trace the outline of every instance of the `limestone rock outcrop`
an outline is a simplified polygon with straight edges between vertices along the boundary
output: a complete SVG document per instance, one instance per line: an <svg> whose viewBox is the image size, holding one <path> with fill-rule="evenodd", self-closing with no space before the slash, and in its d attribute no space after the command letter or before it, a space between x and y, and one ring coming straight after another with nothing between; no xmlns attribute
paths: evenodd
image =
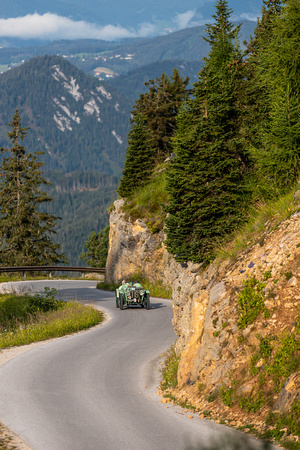
<svg viewBox="0 0 300 450"><path fill-rule="evenodd" d="M172 287L173 293L172 299L174 316L173 321L174 330L178 337L177 350L181 355L178 372L178 384L177 394L189 399L189 402L197 406L209 395L213 395L225 388L232 389L234 379L236 392L240 395L257 396L259 375L265 363L261 358L252 363L253 355L258 353L262 339L272 336L283 336L293 332L298 326L296 321L300 314L300 217L297 213L274 229L266 229L261 240L255 245L240 253L237 258L209 265L206 269L202 269L201 264L179 264L167 251L164 244L165 235L163 231L153 235L142 220L131 221L122 210L123 200L117 200L110 215L109 253L107 263L107 281L117 282L124 278L128 278L139 272L143 274L150 280L160 280L167 285ZM262 311L254 322L245 327L239 327L240 309L238 303L238 296L248 279L254 279L263 284L264 311L266 315ZM293 394L293 399L298 399L299 379L290 378L281 393L272 392L272 383L268 386L269 394L284 411ZM263 406L260 410L263 418L271 408ZM289 394L291 384L296 392ZM249 370L251 363L254 368L250 375Z"/></svg>

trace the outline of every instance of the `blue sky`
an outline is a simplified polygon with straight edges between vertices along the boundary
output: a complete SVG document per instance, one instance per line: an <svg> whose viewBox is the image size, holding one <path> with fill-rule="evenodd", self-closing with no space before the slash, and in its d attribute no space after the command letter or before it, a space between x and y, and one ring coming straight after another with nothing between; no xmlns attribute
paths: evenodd
<svg viewBox="0 0 300 450"><path fill-rule="evenodd" d="M165 28L171 31L177 31L184 28L208 23L211 19L211 15L214 10L214 0L162 0L145 0L141 2L137 0L79 0L73 0L71 8L69 2L65 0L31 0L17 0L13 3L9 0L1 0L0 11L0 37L28 39L54 40L61 39L81 39L85 38L111 40L133 37L151 37L162 33ZM256 21L261 9L261 0L230 0L229 5L234 11L232 18L240 21L247 20ZM143 5L142 9L136 6Z"/></svg>

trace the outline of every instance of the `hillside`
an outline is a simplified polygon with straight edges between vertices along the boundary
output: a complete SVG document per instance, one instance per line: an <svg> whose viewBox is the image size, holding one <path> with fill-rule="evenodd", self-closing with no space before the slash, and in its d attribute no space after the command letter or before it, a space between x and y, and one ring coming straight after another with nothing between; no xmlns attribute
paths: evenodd
<svg viewBox="0 0 300 450"><path fill-rule="evenodd" d="M29 151L45 151L41 158L45 163L44 172L53 185L49 192L56 198L48 208L56 215L63 218L57 227L64 232L59 232L57 238L72 263L79 263L79 254L84 248L84 242L92 231L104 228L108 224L107 208L115 197L115 192L125 156L127 133L129 129L129 115L131 103L114 88L109 88L102 82L82 72L60 56L46 56L33 59L28 62L5 73L0 76L0 146L6 147L9 143L7 135L8 127L15 110L19 109L23 127L31 127L23 145Z"/></svg>

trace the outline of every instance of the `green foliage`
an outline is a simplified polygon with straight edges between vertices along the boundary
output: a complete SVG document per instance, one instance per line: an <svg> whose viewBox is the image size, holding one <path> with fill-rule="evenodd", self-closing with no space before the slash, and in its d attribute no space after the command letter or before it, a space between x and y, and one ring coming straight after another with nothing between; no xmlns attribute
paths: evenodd
<svg viewBox="0 0 300 450"><path fill-rule="evenodd" d="M167 179L167 189L170 197L166 210L168 214L166 222L167 237L166 244L169 251L180 262L188 261L208 263L214 259L214 249L219 242L245 220L250 195L247 191L245 180L249 164L247 152L244 147L241 129L241 111L240 98L244 82L242 58L237 43L239 28L234 28L229 21L230 12L226 1L219 0L216 5L215 23L207 27L207 32L211 50L205 61L205 67L199 72L199 80L194 86L191 99L182 107L177 119L177 132L174 139L173 149L177 157L172 163Z"/></svg>
<svg viewBox="0 0 300 450"><path fill-rule="evenodd" d="M222 245L220 245L216 252L217 257L219 261L229 258L234 258L241 252L257 243L262 243L265 235L270 229L274 229L283 221L289 218L294 213L298 211L299 207L298 202L294 202L293 200L295 192L295 187L290 192L279 196L277 191L273 191L273 197L268 200L265 199L249 209L248 214L247 223L239 227L236 232L231 235L227 242Z"/></svg>
<svg viewBox="0 0 300 450"><path fill-rule="evenodd" d="M299 337L300 331L298 327L295 332L291 333L286 333L282 339L280 339L279 344L272 356L270 363L266 366L265 371L267 375L271 375L275 383L276 387L276 392L280 391L286 379L294 372L299 371L300 363L300 344Z"/></svg>
<svg viewBox="0 0 300 450"><path fill-rule="evenodd" d="M92 307L88 307L75 302L63 302L62 307L57 310L51 310L45 313L36 314L31 320L11 331L4 331L0 336L0 348L4 348L29 344L34 342L62 336L89 328L99 323L103 320L103 316L101 312Z"/></svg>
<svg viewBox="0 0 300 450"><path fill-rule="evenodd" d="M300 6L298 0L290 0L283 3L279 14L273 16L271 34L261 53L261 64L263 72L262 76L269 88L268 99L270 111L268 125L262 132L262 138L263 148L256 149L255 156L259 169L263 175L273 182L278 188L285 189L294 184L298 179L300 168L299 148L300 138L299 124L300 110L300 77L298 69L300 61L299 41L300 37L299 17L300 13Z"/></svg>
<svg viewBox="0 0 300 450"><path fill-rule="evenodd" d="M97 283L97 289L108 291L114 291L119 287L120 283L110 283L103 281L105 282L101 282Z"/></svg>
<svg viewBox="0 0 300 450"><path fill-rule="evenodd" d="M91 234L85 244L88 252L81 254L81 259L87 262L88 266L95 267L105 267L107 258L109 243L109 226L108 226L97 234L94 232Z"/></svg>
<svg viewBox="0 0 300 450"><path fill-rule="evenodd" d="M270 337L266 338L264 338L260 336L259 339L260 339L260 343L259 350L260 354L265 360L269 358L271 356L273 348L270 343L271 339Z"/></svg>
<svg viewBox="0 0 300 450"><path fill-rule="evenodd" d="M254 278L249 278L244 281L244 287L238 296L238 303L240 311L240 318L238 322L239 328L243 329L247 328L249 324L253 323L262 311L266 312L267 311L264 305L264 296L262 292L266 285L267 284L259 282Z"/></svg>
<svg viewBox="0 0 300 450"><path fill-rule="evenodd" d="M55 236L53 237L53 241L59 244L72 265L84 265L79 255L85 252L85 242L93 231L103 230L109 224L109 219L108 208L117 197L116 190L118 183L118 178L99 173L91 172L84 173L78 172L66 175L56 172L51 174L47 173L47 178L53 180L53 185L46 191L53 197L53 201L46 205L45 211L51 214L60 216L62 218L57 223Z"/></svg>
<svg viewBox="0 0 300 450"><path fill-rule="evenodd" d="M267 270L264 274L263 279L265 281L269 279L270 277L271 279L272 274L270 270L268 272Z"/></svg>
<svg viewBox="0 0 300 450"><path fill-rule="evenodd" d="M240 399L239 404L241 409L245 409L247 413L248 412L252 411L251 412L255 413L264 405L265 401L264 393L262 391L258 391L257 395L255 396L244 397Z"/></svg>
<svg viewBox="0 0 300 450"><path fill-rule="evenodd" d="M289 281L292 277L294 275L290 272L285 272L284 274L287 281Z"/></svg>
<svg viewBox="0 0 300 450"><path fill-rule="evenodd" d="M155 164L162 163L166 157L170 155L171 151L171 139L174 135L176 130L176 115L183 100L187 98L188 94L186 87L188 83L188 79L182 80L177 69L174 69L173 74L170 79L164 74L160 77L145 83L148 89L145 94L141 94L135 105L132 115L132 127L128 137L128 146L123 173L118 192L123 197L127 197L133 193L138 187L146 183L149 179L153 171Z"/></svg>
<svg viewBox="0 0 300 450"><path fill-rule="evenodd" d="M266 421L267 424L275 426L275 429L270 429L264 434L263 438L273 438L279 442L282 437L284 433L283 428L287 428L289 433L293 433L296 436L300 437L300 401L296 401L292 406L290 411L286 413L281 415L277 413L276 414L272 413L269 414ZM298 448L300 447L289 447L291 448ZM284 445L285 448L290 448L288 447ZM284 444L284 442L281 443Z"/></svg>
<svg viewBox="0 0 300 450"><path fill-rule="evenodd" d="M17 109L9 126L13 129L8 134L13 146L9 149L0 148L2 153L9 152L10 156L2 158L2 165L0 171L0 237L1 241L0 254L0 261L2 265L40 265L57 263L62 261L66 262L64 255L58 253L59 245L51 242L50 235L54 233L55 222L58 218L39 210L40 206L53 199L40 190L40 186L47 184L40 169L44 164L38 161L39 152L27 153L21 143L27 134L27 128L22 128L18 110Z"/></svg>
<svg viewBox="0 0 300 450"><path fill-rule="evenodd" d="M150 291L150 296L160 298L172 299L172 288L163 284L163 282L159 280L155 281L149 281L141 272L131 275L130 279L126 280L128 282L132 282L136 281L140 283L146 289ZM118 283L113 283L101 282L97 283L97 288L103 290L111 291L115 291L120 285L121 281Z"/></svg>
<svg viewBox="0 0 300 450"><path fill-rule="evenodd" d="M140 187L127 199L123 209L130 217L133 221L139 218L145 221L151 232L155 233L161 230L164 224L165 214L163 210L163 206L167 201L168 198L165 186L166 186L166 168L162 166L162 171L157 170L152 176L148 183Z"/></svg>
<svg viewBox="0 0 300 450"><path fill-rule="evenodd" d="M230 388L224 387L221 390L221 397L223 402L226 406L231 407L233 404L235 400L236 393L234 388Z"/></svg>
<svg viewBox="0 0 300 450"><path fill-rule="evenodd" d="M36 317L37 314L41 313L45 313L49 311L56 311L63 307L63 302L57 299L57 290L46 287L43 293L38 293L32 296L27 295L25 296L19 296L14 294L4 295L0 296L0 331L3 332L7 330L14 330L22 324L23 325L30 321L32 317Z"/></svg>
<svg viewBox="0 0 300 450"><path fill-rule="evenodd" d="M162 391L163 390L165 390L169 388L174 388L177 386L178 382L177 378L178 366L180 360L180 356L176 354L174 346L171 346L165 355L164 366L163 370L162 371L163 380L161 384Z"/></svg>

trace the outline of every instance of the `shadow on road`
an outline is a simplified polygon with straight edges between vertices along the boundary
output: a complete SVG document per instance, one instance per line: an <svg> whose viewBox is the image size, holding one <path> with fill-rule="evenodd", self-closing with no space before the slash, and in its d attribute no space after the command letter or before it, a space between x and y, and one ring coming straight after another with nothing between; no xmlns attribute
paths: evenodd
<svg viewBox="0 0 300 450"><path fill-rule="evenodd" d="M151 303L150 306L150 310L158 309L162 308L166 308L167 306L161 303ZM124 306L124 311L127 310L137 310L144 309L139 305L130 305L128 306Z"/></svg>

